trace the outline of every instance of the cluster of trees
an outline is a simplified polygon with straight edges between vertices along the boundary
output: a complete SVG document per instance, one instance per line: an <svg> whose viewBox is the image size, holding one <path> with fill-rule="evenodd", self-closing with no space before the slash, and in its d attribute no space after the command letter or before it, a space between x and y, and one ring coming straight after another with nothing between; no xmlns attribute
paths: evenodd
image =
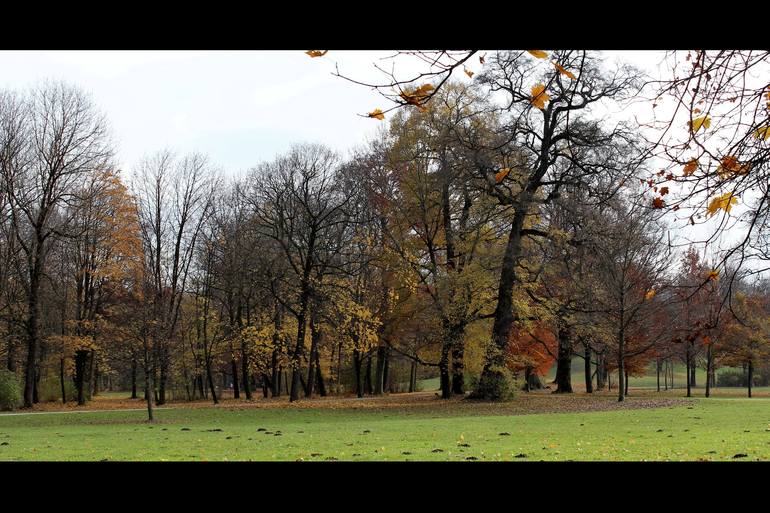
<svg viewBox="0 0 770 513"><path fill-rule="evenodd" d="M403 105L371 141L344 159L321 145L302 144L234 180L224 180L204 155L162 151L146 157L125 181L115 166L105 120L86 94L67 84L46 83L24 93L0 92L0 354L11 371L23 377L25 406L38 402L46 383L58 382L62 398L84 402L103 386L130 386L134 399L143 390L151 420L153 407L174 397L218 399L231 386L235 397L288 395L290 400L334 393L378 394L415 388L419 374L438 374L443 398L471 392L473 397L495 400L509 396L515 387L540 387L542 375L556 362L556 392L572 392L571 361L576 356L585 359L587 391L605 388L615 372L620 400L627 394L627 377L644 373L654 360L667 386L670 363L681 360L691 369L706 364L711 387L719 365L745 365L749 376L765 361L770 325L770 292L763 283L724 279L690 250L677 270L664 210L647 199L650 149L634 125L614 121L604 113L639 94L642 76L627 65L608 70L599 55L565 50L551 54L553 65L543 67L535 53L510 51L491 54L473 84L445 82L401 90Z"/></svg>

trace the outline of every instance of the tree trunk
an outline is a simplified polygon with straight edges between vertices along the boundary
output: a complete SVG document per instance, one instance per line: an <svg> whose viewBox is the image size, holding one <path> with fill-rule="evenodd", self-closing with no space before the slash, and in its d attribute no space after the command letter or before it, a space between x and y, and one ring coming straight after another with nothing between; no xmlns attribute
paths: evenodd
<svg viewBox="0 0 770 513"><path fill-rule="evenodd" d="M416 367L417 363L414 361L412 361L410 367L410 376L408 392L411 393L415 392L416 378Z"/></svg>
<svg viewBox="0 0 770 513"><path fill-rule="evenodd" d="M521 233L529 208L530 200L526 197L522 197L514 216L509 233L502 264L497 297L497 303L494 318L491 343L487 345L487 352L485 356L485 363L479 381L478 392L474 391L473 396L480 399L495 400L505 399L505 390L508 386L505 370L505 356L509 341L509 337L514 316L513 307L513 290L516 280L516 266L521 250Z"/></svg>
<svg viewBox="0 0 770 513"><path fill-rule="evenodd" d="M152 359L146 338L144 341L144 363L145 385L145 398L147 402L148 418L148 422L153 422L154 420L153 395L152 390L154 386L152 382L152 371L150 367L150 363Z"/></svg>
<svg viewBox="0 0 770 513"><path fill-rule="evenodd" d="M465 392L464 371L464 355L465 329L464 325L455 328L452 339L452 348L451 352L452 366L452 394L464 396Z"/></svg>
<svg viewBox="0 0 770 513"><path fill-rule="evenodd" d="M712 383L712 364L713 366L712 357L712 347L710 343L707 348L707 356L706 383L706 387L705 396L710 398L710 394Z"/></svg>
<svg viewBox="0 0 770 513"><path fill-rule="evenodd" d="M691 378L690 374L691 364L691 359L689 342L686 349L686 375L685 373L687 389L686 397L691 397Z"/></svg>
<svg viewBox="0 0 770 513"><path fill-rule="evenodd" d="M451 346L451 342L445 341L442 347L439 364L440 376L440 386L442 399L447 399L451 397L451 388L449 368L449 354Z"/></svg>
<svg viewBox="0 0 770 513"><path fill-rule="evenodd" d="M368 395L372 395L373 391L372 384L372 356L368 356L367 361L366 370L364 378L364 383L365 393Z"/></svg>
<svg viewBox="0 0 770 513"><path fill-rule="evenodd" d="M356 386L356 393L358 398L363 398L362 374L361 369L362 365L362 361L359 349L354 349L353 355L354 359L354 370Z"/></svg>
<svg viewBox="0 0 770 513"><path fill-rule="evenodd" d="M385 379L385 369L387 357L388 357L386 345L381 340L381 342L377 349L377 358L373 391L373 395L382 395L384 391Z"/></svg>
<svg viewBox="0 0 770 513"><path fill-rule="evenodd" d="M78 350L75 354L75 382L77 390L77 401L78 405L85 405L86 401L85 386L85 378L88 355L88 350Z"/></svg>
<svg viewBox="0 0 770 513"><path fill-rule="evenodd" d="M560 326L558 334L557 370L555 380L557 387L554 393L572 393L571 378L571 368L572 346L569 330Z"/></svg>
<svg viewBox="0 0 770 513"><path fill-rule="evenodd" d="M692 388L697 386L696 381L696 368L695 359L693 355L692 362L690 372L690 378Z"/></svg>
<svg viewBox="0 0 770 513"><path fill-rule="evenodd" d="M748 383L747 381L748 389L748 397L751 398L752 396L753 374L753 361L749 359L748 366Z"/></svg>
<svg viewBox="0 0 770 513"><path fill-rule="evenodd" d="M629 381L628 376L628 372L626 367L624 370L624 377L625 395L628 396Z"/></svg>
<svg viewBox="0 0 770 513"><path fill-rule="evenodd" d="M233 387L234 399L240 399L240 394L239 383L237 361L233 358L231 358L231 368L233 383Z"/></svg>
<svg viewBox="0 0 770 513"><path fill-rule="evenodd" d="M242 340L241 349L241 366L243 386L244 392L247 400L252 400L252 393L250 384L249 361L249 356L247 348L244 342Z"/></svg>
<svg viewBox="0 0 770 513"><path fill-rule="evenodd" d="M66 400L65 377L65 365L64 358L60 358L60 382L62 397L62 403L66 405Z"/></svg>
<svg viewBox="0 0 770 513"><path fill-rule="evenodd" d="M308 363L308 373L306 393L306 398L312 398L316 382L316 365L319 360L318 353L318 348L322 335L312 315L310 322L311 341L310 357Z"/></svg>
<svg viewBox="0 0 770 513"><path fill-rule="evenodd" d="M210 362L208 357L206 363L206 368L207 380L209 385L209 389L212 396L213 402L214 404L218 404L218 400L215 389L214 381L213 377Z"/></svg>
<svg viewBox="0 0 770 513"><path fill-rule="evenodd" d="M586 393L593 393L593 382L592 378L591 357L591 349L589 343L584 343L584 369L585 377Z"/></svg>
<svg viewBox="0 0 770 513"><path fill-rule="evenodd" d="M315 357L315 363L317 379L318 390L321 397L327 397L327 392L322 372L322 368L321 368L319 352L316 350Z"/></svg>
<svg viewBox="0 0 770 513"><path fill-rule="evenodd" d="M136 357L132 356L131 380L131 399L137 399L137 364Z"/></svg>
<svg viewBox="0 0 770 513"><path fill-rule="evenodd" d="M656 367L657 387L657 392L660 392L660 360L656 358Z"/></svg>
<svg viewBox="0 0 770 513"><path fill-rule="evenodd" d="M38 339L39 295L41 272L39 263L35 261L35 265L30 276L30 294L28 300L27 339L27 358L25 368L25 381L23 398L25 407L32 407L34 400L34 393L35 375L38 347ZM37 253L42 255L42 248L39 248ZM38 240L38 247L43 243Z"/></svg>

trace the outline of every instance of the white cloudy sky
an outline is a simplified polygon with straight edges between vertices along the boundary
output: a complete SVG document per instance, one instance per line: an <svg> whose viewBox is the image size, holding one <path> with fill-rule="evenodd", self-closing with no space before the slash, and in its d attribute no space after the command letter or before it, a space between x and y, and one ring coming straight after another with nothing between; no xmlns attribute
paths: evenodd
<svg viewBox="0 0 770 513"><path fill-rule="evenodd" d="M118 148L118 163L127 173L143 155L167 147L179 152L198 151L205 153L228 174L241 172L285 150L294 142L322 142L343 153L364 140L382 123L357 115L389 106L376 92L331 75L337 62L343 74L362 79L378 79L373 63L394 52L332 51L326 57L311 59L303 51L0 51L0 88L23 88L46 78L63 79L91 92L98 107L107 114ZM621 58L652 71L662 57L662 52L607 52L608 58ZM401 60L398 70L407 71L409 64Z"/></svg>

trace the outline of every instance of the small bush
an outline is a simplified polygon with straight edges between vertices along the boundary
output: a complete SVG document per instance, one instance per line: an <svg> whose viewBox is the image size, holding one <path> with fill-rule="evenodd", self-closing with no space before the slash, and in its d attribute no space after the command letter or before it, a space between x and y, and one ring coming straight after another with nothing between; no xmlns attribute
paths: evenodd
<svg viewBox="0 0 770 513"><path fill-rule="evenodd" d="M56 377L46 377L39 382L38 387L38 395L40 402L56 402L61 401L61 385L60 378ZM67 401L72 401L77 399L77 390L71 379L65 379L65 389Z"/></svg>
<svg viewBox="0 0 770 513"><path fill-rule="evenodd" d="M722 387L747 387L748 383L747 374L741 369L725 369L717 375L717 386ZM753 386L767 386L769 381L767 373L760 372L755 373L753 377Z"/></svg>
<svg viewBox="0 0 770 513"><path fill-rule="evenodd" d="M487 375L482 374L478 379L472 377L471 384L472 392L469 398L482 400L501 401L512 399L515 395L516 385L515 375L506 368L501 367L492 369Z"/></svg>
<svg viewBox="0 0 770 513"><path fill-rule="evenodd" d="M13 410L22 405L22 389L20 381L16 374L7 370L3 369L0 372L0 410Z"/></svg>

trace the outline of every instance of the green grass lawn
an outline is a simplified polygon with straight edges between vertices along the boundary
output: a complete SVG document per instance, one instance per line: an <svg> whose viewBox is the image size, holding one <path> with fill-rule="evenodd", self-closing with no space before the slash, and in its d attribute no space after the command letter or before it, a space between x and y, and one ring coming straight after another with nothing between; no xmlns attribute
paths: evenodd
<svg viewBox="0 0 770 513"><path fill-rule="evenodd" d="M0 460L290 460L442 460L457 461L475 458L480 461L599 460L731 460L737 454L747 454L746 460L770 460L770 399L713 398L696 400L689 406L631 410L520 415L473 415L473 407L462 407L459 412L417 409L397 410L258 408L235 410L216 408L157 410L158 423L148 425L143 412L107 412L0 416Z"/></svg>

